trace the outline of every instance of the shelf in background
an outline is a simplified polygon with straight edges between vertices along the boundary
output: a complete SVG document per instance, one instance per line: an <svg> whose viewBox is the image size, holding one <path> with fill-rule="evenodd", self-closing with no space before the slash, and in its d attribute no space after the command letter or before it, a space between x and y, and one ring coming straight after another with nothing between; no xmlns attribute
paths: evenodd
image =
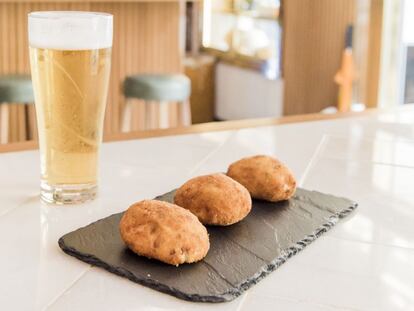
<svg viewBox="0 0 414 311"><path fill-rule="evenodd" d="M212 55L225 62L236 66L248 69L259 71L266 65L266 60L257 58L252 56L245 55L234 52L228 51L224 51L217 49L209 47L204 47L203 50L209 54Z"/></svg>
<svg viewBox="0 0 414 311"><path fill-rule="evenodd" d="M213 9L212 11L213 13L230 15L248 17L258 19L268 20L273 21L278 21L279 15L279 10L271 10L274 11L270 14L264 14L260 12L252 10L248 11L247 9L246 11L231 9Z"/></svg>

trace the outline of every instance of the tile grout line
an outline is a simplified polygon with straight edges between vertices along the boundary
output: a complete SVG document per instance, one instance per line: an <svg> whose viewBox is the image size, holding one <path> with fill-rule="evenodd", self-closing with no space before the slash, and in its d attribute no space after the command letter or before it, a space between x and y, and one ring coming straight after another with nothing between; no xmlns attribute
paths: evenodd
<svg viewBox="0 0 414 311"><path fill-rule="evenodd" d="M348 311L363 311L363 309L358 309L351 307L336 305L331 304L327 303L319 302L308 299L299 299L288 296L282 296L278 295L274 296L262 295L258 295L255 297L263 297L273 299L277 299L295 303L303 304L311 306L323 307L334 308L335 310Z"/></svg>
<svg viewBox="0 0 414 311"><path fill-rule="evenodd" d="M301 178L298 184L301 187L303 187L303 185L310 171L313 167L320 152L325 145L327 140L328 135L324 134L322 137L322 138L315 150L308 164L305 169Z"/></svg>
<svg viewBox="0 0 414 311"><path fill-rule="evenodd" d="M346 238L334 235L329 235L329 237L337 240L341 240L349 242L366 244L369 245L380 246L384 247L400 249L414 252L414 248L410 247L401 246L389 244L379 243L375 242L371 242L360 240L350 238Z"/></svg>
<svg viewBox="0 0 414 311"><path fill-rule="evenodd" d="M91 270L92 266L88 265L90 266L78 276L69 286L62 290L63 291L54 298L43 308L42 307L42 311L46 311L56 303L65 293L69 290L81 279L82 279L85 274Z"/></svg>
<svg viewBox="0 0 414 311"><path fill-rule="evenodd" d="M320 154L321 158L336 160L342 160L348 162L352 162L365 163L367 162L376 165L392 166L404 168L414 169L414 165L408 165L393 163L389 163L377 161L363 160L349 158L338 156L321 155ZM390 143L408 142L412 144L414 143L414 139L408 139L404 138L392 139L377 138L373 136L366 137L360 138L360 140L372 142L380 141ZM323 134L323 140L334 138L332 139L346 139L349 137L340 135L336 134Z"/></svg>
<svg viewBox="0 0 414 311"><path fill-rule="evenodd" d="M247 292L246 290L243 295L240 299L241 299L240 303L236 311L242 311L242 309L245 303L246 299L249 294L248 290Z"/></svg>
<svg viewBox="0 0 414 311"><path fill-rule="evenodd" d="M32 200L34 197L31 197L27 199L20 203L16 206L9 209L8 209L2 213L0 213L0 218L5 216L13 211L18 210L16 209L20 208ZM37 198L40 200L40 196L38 195L35 197Z"/></svg>
<svg viewBox="0 0 414 311"><path fill-rule="evenodd" d="M192 175L200 169L203 164L204 164L226 144L238 131L238 130L234 131L229 135L229 137L222 142L205 156L202 160L195 165L193 169L191 169L187 176L191 176Z"/></svg>
<svg viewBox="0 0 414 311"><path fill-rule="evenodd" d="M414 144L414 138L409 139L409 138L398 137L393 139L380 137L380 138L371 135L367 135L365 136L361 136L357 137L357 139L371 142L380 141L390 143L394 143L405 142L409 143ZM323 134L329 138L345 139L349 139L349 135L347 135L344 133L334 133L330 134Z"/></svg>
<svg viewBox="0 0 414 311"><path fill-rule="evenodd" d="M0 218L6 215L12 211L15 210L20 207L20 206L24 204L25 203L22 203L15 207L13 207L4 211L4 212L0 214Z"/></svg>
<svg viewBox="0 0 414 311"><path fill-rule="evenodd" d="M375 165L386 166L390 166L394 167L410 169L414 169L414 166L401 164L391 163L382 162L376 161L364 160L354 159L343 157L337 156L339 157L324 155L320 155L321 159L336 160L345 162L358 163L363 163L361 164L367 163Z"/></svg>

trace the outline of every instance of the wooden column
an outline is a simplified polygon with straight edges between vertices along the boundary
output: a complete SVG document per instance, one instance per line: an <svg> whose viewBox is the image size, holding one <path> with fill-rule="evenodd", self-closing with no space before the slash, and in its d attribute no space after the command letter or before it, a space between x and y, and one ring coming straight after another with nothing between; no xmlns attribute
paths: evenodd
<svg viewBox="0 0 414 311"><path fill-rule="evenodd" d="M284 113L288 115L318 112L329 106L336 106L337 102L338 88L333 79L336 72L340 66L342 53L344 46L344 38L347 25L353 23L355 12L355 0L283 0L283 62L282 67L285 84L284 93Z"/></svg>
<svg viewBox="0 0 414 311"><path fill-rule="evenodd" d="M371 0L369 14L369 25L368 36L363 37L368 43L368 48L365 60L367 64L366 81L365 83L366 87L365 97L362 99L366 106L372 108L378 106L379 85L380 71L381 53L382 33L383 11L383 0Z"/></svg>

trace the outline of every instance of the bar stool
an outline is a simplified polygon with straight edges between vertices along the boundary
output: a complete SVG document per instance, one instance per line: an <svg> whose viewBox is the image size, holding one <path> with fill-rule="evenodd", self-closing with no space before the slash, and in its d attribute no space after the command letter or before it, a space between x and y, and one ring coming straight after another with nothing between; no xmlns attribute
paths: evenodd
<svg viewBox="0 0 414 311"><path fill-rule="evenodd" d="M26 75L5 75L0 77L0 121L1 129L0 136L0 143L7 143L9 134L9 110L8 103L24 104L25 105L34 103L34 98L32 84L30 76ZM26 120L28 120L28 112L26 109L25 114Z"/></svg>
<svg viewBox="0 0 414 311"><path fill-rule="evenodd" d="M189 78L181 74L139 74L126 77L123 87L124 94L126 98L126 105L124 111L123 118L122 131L125 132L131 130L132 107L132 103L129 99L135 98L144 101L145 105L145 129L151 128L151 113L150 104L154 102L158 104L159 110L159 128L165 128L169 127L168 103L175 102L179 103L178 108L178 116L179 122L183 125L191 125L191 110L189 101L189 97L191 92L191 82Z"/></svg>

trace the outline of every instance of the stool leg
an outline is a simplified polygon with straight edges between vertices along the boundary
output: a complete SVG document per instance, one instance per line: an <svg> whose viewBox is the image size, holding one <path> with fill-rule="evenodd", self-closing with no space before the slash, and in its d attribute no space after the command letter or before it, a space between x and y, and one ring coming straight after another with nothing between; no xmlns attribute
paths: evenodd
<svg viewBox="0 0 414 311"><path fill-rule="evenodd" d="M178 117L179 119L179 126L187 126L191 125L191 109L190 102L187 100L179 105Z"/></svg>
<svg viewBox="0 0 414 311"><path fill-rule="evenodd" d="M191 104L189 100L187 100L184 105L185 105L185 108L187 112L186 111L187 119L188 126L192 125L192 117L191 108Z"/></svg>
<svg viewBox="0 0 414 311"><path fill-rule="evenodd" d="M168 103L163 101L159 103L159 128L168 128L169 126L169 107Z"/></svg>
<svg viewBox="0 0 414 311"><path fill-rule="evenodd" d="M147 101L145 101L145 129L147 130L152 128L152 122L151 103Z"/></svg>
<svg viewBox="0 0 414 311"><path fill-rule="evenodd" d="M0 131L0 143L4 144L8 143L9 137L8 139L9 133L9 109L8 105L3 103L4 104L0 104L0 118L1 116L0 123L1 126Z"/></svg>
<svg viewBox="0 0 414 311"><path fill-rule="evenodd" d="M122 128L122 132L127 132L131 131L132 112L132 103L130 100L126 100L123 115Z"/></svg>
<svg viewBox="0 0 414 311"><path fill-rule="evenodd" d="M24 113L25 131L25 140L29 140L33 139L31 138L30 123L29 106L27 103L24 107Z"/></svg>
<svg viewBox="0 0 414 311"><path fill-rule="evenodd" d="M145 118L146 118L145 112L146 108L146 104L144 100L138 100L137 111L137 130L140 131L145 130L146 122Z"/></svg>
<svg viewBox="0 0 414 311"><path fill-rule="evenodd" d="M38 140L38 131L37 127L36 110L35 105L30 105L26 108L28 108L28 112L29 118L28 116L29 123L30 139L33 140Z"/></svg>

